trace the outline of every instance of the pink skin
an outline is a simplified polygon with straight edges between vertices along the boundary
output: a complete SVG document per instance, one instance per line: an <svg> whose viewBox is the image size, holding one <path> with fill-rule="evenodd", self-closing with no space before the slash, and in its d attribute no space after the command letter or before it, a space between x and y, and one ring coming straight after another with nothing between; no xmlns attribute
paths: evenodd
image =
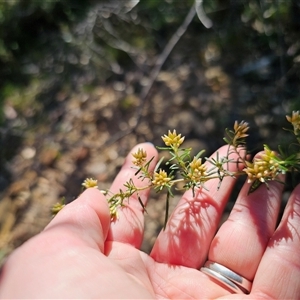
<svg viewBox="0 0 300 300"><path fill-rule="evenodd" d="M246 195L250 184L246 182L240 193L228 220L217 230L218 224L231 191L235 183L235 178L225 178L218 192L217 188L218 180L209 181L206 185L210 191L198 191L194 198L190 191L186 192L172 214L165 230L159 234L150 256L140 251L144 227L144 219L142 209L136 198L130 199L129 205L120 211L118 221L111 223L107 204L104 196L96 189L88 189L75 201L64 208L39 235L35 236L12 253L1 271L0 284L0 298L87 298L148 299L153 298L186 299L190 298L203 299L298 299L300 294L300 184L293 192L289 200L284 214L277 229L275 227L281 201L282 185L273 181L269 185L269 190L264 186L259 187L252 195ZM254 282L250 295L232 294L199 270L208 258L229 268ZM134 174L130 154L110 189L116 191ZM149 158L158 156L155 148L149 144L141 144L132 149L142 148L146 150ZM139 195L146 205L149 191L145 191ZM219 155L225 155L227 151L226 146L219 150ZM236 170L236 165L232 163L229 167L232 171ZM136 180L137 186L144 186L144 182ZM155 160L151 164L152 169L155 164Z"/></svg>

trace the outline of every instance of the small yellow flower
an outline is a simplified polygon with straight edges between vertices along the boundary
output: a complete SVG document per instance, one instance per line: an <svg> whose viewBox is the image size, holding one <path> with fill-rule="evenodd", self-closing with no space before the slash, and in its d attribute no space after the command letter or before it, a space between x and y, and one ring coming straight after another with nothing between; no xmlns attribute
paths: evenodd
<svg viewBox="0 0 300 300"><path fill-rule="evenodd" d="M202 160L203 159L194 157L193 161L189 164L190 168L190 171L187 176L192 180L198 182L203 180L203 176L204 178L207 174L206 172L207 168L203 163L202 165Z"/></svg>
<svg viewBox="0 0 300 300"><path fill-rule="evenodd" d="M279 159L274 151L272 151L266 147L264 147L264 154L262 154L260 158L255 158L253 162L247 162L246 160L246 168L244 168L245 173L248 175L248 182L251 183L255 181L255 180L259 180L261 182L266 182L266 181L275 179L277 175L281 172L278 161Z"/></svg>
<svg viewBox="0 0 300 300"><path fill-rule="evenodd" d="M173 134L169 129L168 134L169 135L165 135L161 137L164 142L166 146L172 146L178 148L183 142L185 138L186 137L181 137L181 134L177 134L175 129L174 131L173 129Z"/></svg>
<svg viewBox="0 0 300 300"><path fill-rule="evenodd" d="M293 111L292 114L292 116L286 116L288 122L289 122L293 125L294 129L294 133L297 135L299 133L300 129L300 112L298 111Z"/></svg>
<svg viewBox="0 0 300 300"><path fill-rule="evenodd" d="M91 188L98 188L98 183L96 179L90 178L86 178L88 179L85 179L83 183L82 182L82 186L86 189Z"/></svg>
<svg viewBox="0 0 300 300"><path fill-rule="evenodd" d="M118 219L118 214L116 205L113 205L109 207L110 211L111 220L113 221L117 219Z"/></svg>
<svg viewBox="0 0 300 300"><path fill-rule="evenodd" d="M169 178L167 173L164 170L160 169L159 172L155 172L154 175L154 179L152 181L153 185L157 187L163 187L167 185L171 180L171 178Z"/></svg>
<svg viewBox="0 0 300 300"><path fill-rule="evenodd" d="M135 160L133 160L133 164L139 167L143 166L146 161L147 154L144 150L139 148L136 153L133 153L132 156L133 156Z"/></svg>
<svg viewBox="0 0 300 300"><path fill-rule="evenodd" d="M58 203L54 204L51 210L53 216L54 216L65 207L65 204L60 202L56 202Z"/></svg>
<svg viewBox="0 0 300 300"><path fill-rule="evenodd" d="M239 124L237 121L235 121L234 126L235 138L237 139L244 138L248 136L247 132L249 128L248 123L243 121L242 120Z"/></svg>

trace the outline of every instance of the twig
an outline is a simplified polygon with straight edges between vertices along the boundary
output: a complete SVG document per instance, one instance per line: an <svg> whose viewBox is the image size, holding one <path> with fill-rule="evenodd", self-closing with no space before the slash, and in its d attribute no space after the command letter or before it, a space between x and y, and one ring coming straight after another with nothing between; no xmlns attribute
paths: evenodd
<svg viewBox="0 0 300 300"><path fill-rule="evenodd" d="M114 143L128 135L133 132L138 125L141 119L142 111L144 107L150 91L160 72L163 65L173 49L183 35L186 31L189 25L192 21L196 13L195 6L194 4L189 11L185 19L181 25L173 35L165 47L163 51L159 56L149 76L149 84L142 89L140 97L140 103L136 111L135 124L126 130L115 134L107 141L103 144L104 145L100 148L108 146Z"/></svg>
<svg viewBox="0 0 300 300"><path fill-rule="evenodd" d="M195 6L196 12L198 16L199 19L206 28L211 28L213 25L212 21L207 17L204 11L203 6L203 0L195 0Z"/></svg>

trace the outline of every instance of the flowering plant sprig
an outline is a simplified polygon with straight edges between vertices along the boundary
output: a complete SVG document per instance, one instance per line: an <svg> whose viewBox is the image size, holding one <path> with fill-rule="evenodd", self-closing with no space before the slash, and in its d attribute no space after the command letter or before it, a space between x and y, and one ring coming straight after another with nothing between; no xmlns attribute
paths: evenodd
<svg viewBox="0 0 300 300"><path fill-rule="evenodd" d="M143 190L148 189L151 185L152 176L152 172L149 170L149 166L154 157L147 162L146 160L147 154L144 150L139 148L136 152L132 154L133 158L133 163L137 170L135 174L136 177L146 182L143 187L138 187L134 184L134 180L131 178L124 183L125 190L120 189L118 193L113 194L109 191L101 191L108 196L107 199L109 205L111 217L114 221L118 216L118 208L124 206L124 201L129 199L133 194L136 194L139 202L145 211L146 209L138 193Z"/></svg>
<svg viewBox="0 0 300 300"><path fill-rule="evenodd" d="M224 178L229 176L234 177L242 175L247 175L250 184L249 193L254 192L260 185L264 184L268 187L269 182L275 180L280 182L279 175L288 172L300 172L300 115L299 111L293 111L291 116L286 116L288 122L292 124L293 129L286 129L296 137L296 147L291 147L285 152L280 145L278 148L278 152L272 151L268 145L264 145L263 152L255 157L252 161L248 159L246 140L248 136L249 124L244 121L239 122L235 121L233 129L226 129L226 135L223 140L230 146L226 156L221 157L218 152L215 158L202 157L205 150L201 150L194 156L191 155L192 149L182 147L185 137L180 134L177 134L176 130L170 131L161 137L165 145L164 147L156 147L160 150L168 151L170 158L166 160L165 167L163 167L164 157L157 163L153 171L150 170L150 164L154 158L147 161L147 154L145 150L140 148L132 155L133 159L132 162L136 170L135 177L145 182L144 186L140 187L136 187L134 177L124 183L124 189L120 189L116 194L109 191L101 191L106 195L110 210L112 220L117 219L119 209L127 204L125 203L134 193L145 211L146 209L139 195L142 190L152 188L157 192L166 191L166 202L165 225L168 219L169 199L174 196L174 189L192 190L194 195L197 189L206 188L205 183L212 179L219 179L218 189ZM93 188L98 187L97 181L91 178L87 178L82 185L85 188ZM230 172L227 166L230 163L244 164L244 168L240 171ZM57 203L53 208L53 213L57 213L60 209L64 207L65 203ZM237 154L238 159L234 161L228 157L233 152Z"/></svg>

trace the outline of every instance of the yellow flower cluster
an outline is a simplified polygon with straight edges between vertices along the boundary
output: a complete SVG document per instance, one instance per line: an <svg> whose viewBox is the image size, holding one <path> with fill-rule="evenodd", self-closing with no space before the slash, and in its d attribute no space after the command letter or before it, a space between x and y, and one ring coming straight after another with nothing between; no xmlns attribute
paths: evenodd
<svg viewBox="0 0 300 300"><path fill-rule="evenodd" d="M239 123L236 121L235 120L234 126L235 138L238 139L244 138L248 136L248 134L246 132L248 131L249 127L247 122L242 121Z"/></svg>
<svg viewBox="0 0 300 300"><path fill-rule="evenodd" d="M82 182L82 186L86 189L91 188L98 188L98 183L96 179L90 178L86 178L88 179L85 179L83 183Z"/></svg>
<svg viewBox="0 0 300 300"><path fill-rule="evenodd" d="M144 150L139 148L136 153L133 153L132 156L133 156L135 160L133 160L133 164L139 167L143 166L146 161L147 154Z"/></svg>
<svg viewBox="0 0 300 300"><path fill-rule="evenodd" d="M299 134L300 130L300 112L298 111L293 111L292 114L292 116L286 116L286 117L288 121L289 122L293 125L294 129L294 133L295 135Z"/></svg>
<svg viewBox="0 0 300 300"><path fill-rule="evenodd" d="M203 159L194 157L193 161L189 164L190 168L190 171L187 176L193 181L199 182L203 181L203 179L207 174L206 172L207 168L203 163L202 165L202 160Z"/></svg>
<svg viewBox="0 0 300 300"><path fill-rule="evenodd" d="M255 180L259 180L261 182L266 182L267 180L271 180L275 179L278 174L282 172L279 168L279 162L278 164L279 159L274 151L272 151L266 147L264 147L264 154L262 154L260 158L255 158L253 162L253 163L246 161L245 162L247 167L243 169L248 176L248 182L251 183L255 181Z"/></svg>
<svg viewBox="0 0 300 300"><path fill-rule="evenodd" d="M163 188L165 186L171 181L171 178L169 178L167 173L164 170L160 169L159 172L155 172L154 175L154 180L153 178L152 182L154 186Z"/></svg>
<svg viewBox="0 0 300 300"><path fill-rule="evenodd" d="M169 129L168 134L169 135L165 135L161 137L164 142L166 146L172 146L178 148L183 142L185 137L182 137L181 134L177 134L175 129L172 133Z"/></svg>
<svg viewBox="0 0 300 300"><path fill-rule="evenodd" d="M65 207L64 199L60 202L56 202L58 203L54 204L51 210L53 216L54 216Z"/></svg>

